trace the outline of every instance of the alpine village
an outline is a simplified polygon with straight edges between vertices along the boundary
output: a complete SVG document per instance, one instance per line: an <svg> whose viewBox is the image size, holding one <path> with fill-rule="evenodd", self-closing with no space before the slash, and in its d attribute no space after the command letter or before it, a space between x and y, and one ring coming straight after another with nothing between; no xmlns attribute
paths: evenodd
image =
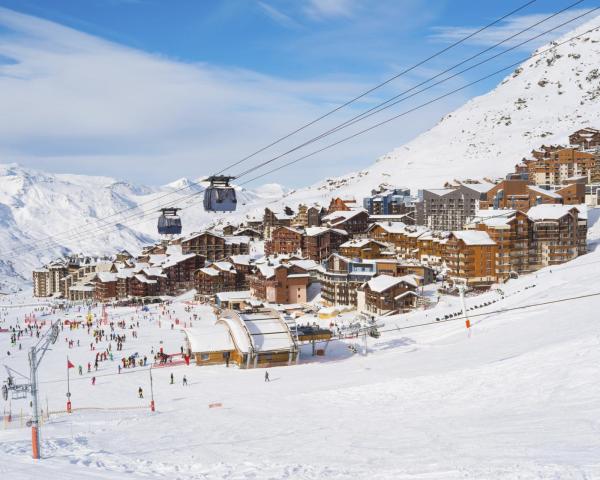
<svg viewBox="0 0 600 480"><path fill-rule="evenodd" d="M146 247L138 254L118 250L111 258L93 256L93 251L57 259L33 271L34 296L81 304L136 305L163 302L187 292L193 292L193 302L210 305L218 321L201 328L191 323L178 326L186 333L188 354L198 365L234 363L241 368L290 364L298 361L299 343L312 342L314 355L326 356L327 340L344 335L353 335L369 326L369 335L377 337L377 318L433 308L443 295L469 296L484 290L495 289L502 294L502 285L523 274L563 263L586 253L587 209L600 203L600 130L586 127L569 135L570 145L542 145L521 161L504 178L450 179L442 186L411 191L401 186L383 184L367 198L331 198L329 205L292 205L279 210L266 207L262 216L248 217L241 224L216 225L204 231L183 235L177 208L164 208L157 224L163 241ZM353 318L354 330L338 322L342 316Z"/></svg>

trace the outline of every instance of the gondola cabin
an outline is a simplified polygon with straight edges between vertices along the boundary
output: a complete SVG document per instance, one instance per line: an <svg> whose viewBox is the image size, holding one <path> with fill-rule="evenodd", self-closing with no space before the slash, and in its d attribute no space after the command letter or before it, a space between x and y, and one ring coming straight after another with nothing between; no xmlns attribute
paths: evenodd
<svg viewBox="0 0 600 480"><path fill-rule="evenodd" d="M204 195L204 207L206 211L215 212L231 212L236 210L237 205L237 201L235 189L228 182L234 178L227 176L212 176L207 179L211 184L206 189Z"/></svg>
<svg viewBox="0 0 600 480"><path fill-rule="evenodd" d="M157 224L158 233L163 236L170 236L177 235L181 234L182 230L182 225L181 220L177 213L180 208L164 208L159 211L162 213L158 220L158 226Z"/></svg>

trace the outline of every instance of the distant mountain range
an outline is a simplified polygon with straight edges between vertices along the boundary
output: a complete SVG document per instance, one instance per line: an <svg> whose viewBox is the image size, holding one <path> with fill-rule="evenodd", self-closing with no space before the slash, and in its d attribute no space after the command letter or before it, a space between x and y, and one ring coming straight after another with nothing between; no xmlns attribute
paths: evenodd
<svg viewBox="0 0 600 480"><path fill-rule="evenodd" d="M239 189L239 211L234 214L217 216L203 212L200 195L189 197L202 189L188 179L181 179L161 187L138 186L106 177L44 173L12 164L0 165L0 292L29 279L31 270L52 258L67 252L81 252L100 255L113 253L122 248L135 251L142 245L157 239L156 224L158 205L168 202L185 209L181 213L186 233L215 222L239 222L249 215L258 215L267 204L276 209L286 204L294 208L300 203L320 203L326 205L332 196L353 197L359 199L381 184L414 188L440 187L447 180L503 176L534 148L543 144L566 143L568 134L584 126L600 127L600 31L595 31L524 63L489 93L473 99L441 120L437 125L410 142L381 157L368 169L323 181L303 189L288 191L275 183L253 190ZM559 42L591 28L600 22L600 16L564 36ZM114 216L99 224L96 220L130 208L127 214ZM177 193L161 200L161 196L180 189ZM122 223L116 228L111 224L118 220ZM49 242L46 237L61 234Z"/></svg>

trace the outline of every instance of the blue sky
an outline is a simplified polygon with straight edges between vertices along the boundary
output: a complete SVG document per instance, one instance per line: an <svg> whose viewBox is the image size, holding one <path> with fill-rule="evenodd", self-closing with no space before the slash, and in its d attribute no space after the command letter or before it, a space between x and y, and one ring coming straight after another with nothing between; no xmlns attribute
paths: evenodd
<svg viewBox="0 0 600 480"><path fill-rule="evenodd" d="M11 114L0 119L0 164L13 162L50 171L108 175L151 184L166 183L180 177L197 178L233 162L389 76L444 47L457 38L525 3L521 1L486 2L466 0L226 0L0 0L0 102ZM434 125L441 116L475 95L483 93L500 81L501 76L407 117L263 180L294 187L366 167L381 155ZM493 30L427 64L323 123L252 160L263 161L382 100L407 88L574 1L539 0ZM396 114L525 56L536 47L575 27L581 20L548 37L525 46L390 111ZM564 21L598 4L587 0L560 18ZM557 25L552 20L535 31Z"/></svg>

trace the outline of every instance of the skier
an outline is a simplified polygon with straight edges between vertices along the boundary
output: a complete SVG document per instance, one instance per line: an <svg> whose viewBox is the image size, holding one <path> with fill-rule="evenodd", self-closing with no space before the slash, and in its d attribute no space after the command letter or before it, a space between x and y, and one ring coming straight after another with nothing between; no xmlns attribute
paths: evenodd
<svg viewBox="0 0 600 480"><path fill-rule="evenodd" d="M170 378L170 384L173 384L174 382L174 377L173 373L171 373Z"/></svg>
<svg viewBox="0 0 600 480"><path fill-rule="evenodd" d="M118 374L122 373L121 372L121 366L119 363L118 368Z"/></svg>
<svg viewBox="0 0 600 480"><path fill-rule="evenodd" d="M187 380L186 376L184 374L183 379L183 386L187 386L188 383Z"/></svg>
<svg viewBox="0 0 600 480"><path fill-rule="evenodd" d="M266 382L270 382L269 374L268 371L265 371L265 375L264 380Z"/></svg>
<svg viewBox="0 0 600 480"><path fill-rule="evenodd" d="M139 398L144 398L143 395L143 390L141 386L138 388L138 392Z"/></svg>
<svg viewBox="0 0 600 480"><path fill-rule="evenodd" d="M96 377L94 377L96 376L92 377L92 385L95 386L96 381Z"/></svg>
<svg viewBox="0 0 600 480"><path fill-rule="evenodd" d="M80 366L79 364L78 369L79 375L82 375L83 371L81 364Z"/></svg>

